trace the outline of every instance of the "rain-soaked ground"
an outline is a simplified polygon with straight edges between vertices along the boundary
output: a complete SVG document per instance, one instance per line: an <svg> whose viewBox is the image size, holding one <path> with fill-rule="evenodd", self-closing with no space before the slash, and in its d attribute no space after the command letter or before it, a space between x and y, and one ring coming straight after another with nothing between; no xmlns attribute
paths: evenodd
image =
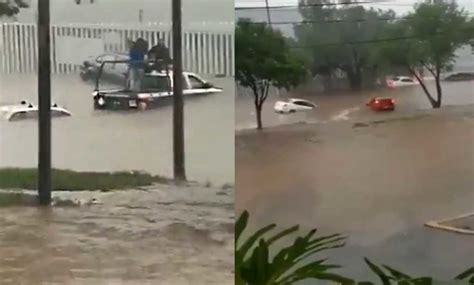
<svg viewBox="0 0 474 285"><path fill-rule="evenodd" d="M138 190L122 191L110 193L55 193L56 198L84 201L97 200L97 204L78 207L55 207L49 210L32 207L14 207L0 208L0 284L131 284L135 285L156 284L185 285L190 284L209 285L233 284L233 232L234 214L233 207L234 195L232 189L214 189L195 186L191 187L157 186Z"/></svg>
<svg viewBox="0 0 474 285"><path fill-rule="evenodd" d="M53 119L53 163L54 167L85 171L106 171L141 170L164 176L172 176L172 106L169 101L160 107L142 112L133 111L125 112L93 111L92 97L93 83L83 83L77 74L71 75L54 75L52 82L52 100L72 112L74 116ZM210 78L209 80L224 89L224 93L195 97L190 97L185 100L185 136L187 173L190 179L201 181L208 181L215 185L234 182L234 78ZM11 122L0 120L0 167L33 167L37 165L37 120L26 120ZM35 75L15 74L0 74L0 105L17 104L24 99L37 103L37 81Z"/></svg>
<svg viewBox="0 0 474 285"><path fill-rule="evenodd" d="M268 128L260 132L248 130L238 132L236 138L236 210L249 209L254 225L262 226L274 222L286 227L299 223L307 229L317 227L324 233L342 233L349 236L347 247L330 252L331 261L344 266L341 272L360 278L367 278L367 269L362 262L365 256L415 275L431 275L444 279L451 278L474 264L474 236L461 235L425 227L425 222L453 217L472 212L474 207L474 104L474 83L445 84L445 101L449 106L437 111L428 110L425 97L417 89L411 88L383 92L378 95L392 94L399 103L395 112L375 114L364 108L363 104L371 94L359 96L311 97L321 108L312 113L285 116L273 114L270 103L265 111L264 121L268 126L301 121L308 121L315 124L296 124ZM240 98L241 112L249 114L252 106ZM237 125L245 125L245 116L237 110ZM254 116L247 116L248 127Z"/></svg>

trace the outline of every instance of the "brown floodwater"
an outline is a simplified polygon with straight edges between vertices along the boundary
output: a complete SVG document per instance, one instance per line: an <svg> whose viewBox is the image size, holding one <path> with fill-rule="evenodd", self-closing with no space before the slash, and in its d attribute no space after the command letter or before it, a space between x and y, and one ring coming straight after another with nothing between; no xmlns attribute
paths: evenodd
<svg viewBox="0 0 474 285"><path fill-rule="evenodd" d="M278 92L274 91L268 99L263 108L263 124L268 127L301 122L313 123L345 120L349 118L370 118L375 114L364 106L370 98L379 97L393 97L396 101L397 109L396 114L403 113L411 113L431 108L428 100L420 87L415 86L393 89L382 88L374 90L362 91L357 93L353 92L339 92L328 95L324 95L306 90L287 92L282 91ZM442 82L444 94L443 101L444 106L454 106L459 105L474 104L474 81L468 81L464 82ZM236 103L236 129L239 130L256 127L252 94L238 87ZM313 111L297 113L288 115L275 113L273 109L274 103L278 100L285 100L289 98L303 98L314 102L320 107ZM428 86L432 92L435 90L434 82L428 80Z"/></svg>
<svg viewBox="0 0 474 285"><path fill-rule="evenodd" d="M321 106L316 112L284 116L285 123L304 121L316 123L288 125L265 129L260 132L248 130L238 132L236 138L236 212L246 209L250 211L254 227L274 223L284 226L300 224L306 229L317 227L324 233L343 233L349 237L347 247L330 252L331 261L344 266L341 272L360 278L368 277L367 267L363 265L363 257L369 257L380 263L385 263L408 273L431 275L444 279L451 277L474 264L474 238L423 227L427 221L453 217L474 210L474 105L468 105L474 101L473 83L458 83L445 85L445 102L450 106L431 112L424 96L412 88L387 92L382 94L393 94L399 104L396 112L375 114L365 109L365 100L374 94L358 96L311 97ZM282 115L273 114L270 103L265 112L264 122L268 125L284 124L279 119ZM240 124L245 125L243 113L248 113L252 106L240 98L242 106ZM345 109L352 111L342 119L333 119ZM253 117L248 116L246 121L251 122Z"/></svg>
<svg viewBox="0 0 474 285"><path fill-rule="evenodd" d="M66 199L87 201L95 197L99 203L95 205L78 207L55 207L49 210L32 207L12 207L0 208L0 284L131 284L135 285L150 284L162 284L179 285L192 284L207 285L233 284L233 224L234 220L233 201L233 191L198 187L187 187L159 186L154 188L106 193L54 193L60 199Z"/></svg>
<svg viewBox="0 0 474 285"><path fill-rule="evenodd" d="M72 112L72 117L53 118L53 167L85 171L107 171L140 170L159 175L172 176L173 171L172 122L172 105L168 103L144 112L119 112L97 111L93 109L92 96L93 84L81 82L79 75L55 75L52 80L52 100ZM224 89L224 93L195 97L190 97L185 100L185 134L187 178L204 182L208 181L215 185L234 183L234 78L210 78L209 80ZM0 119L0 167L35 167L37 163L37 120L26 120L10 122ZM0 74L0 105L17 104L24 99L37 104L36 77L32 75L10 74Z"/></svg>

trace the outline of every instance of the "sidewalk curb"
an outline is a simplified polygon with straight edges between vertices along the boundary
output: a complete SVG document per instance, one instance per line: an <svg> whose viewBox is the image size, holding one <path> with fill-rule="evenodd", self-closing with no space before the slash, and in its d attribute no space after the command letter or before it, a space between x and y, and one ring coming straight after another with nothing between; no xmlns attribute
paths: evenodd
<svg viewBox="0 0 474 285"><path fill-rule="evenodd" d="M426 223L425 222L425 226L437 229L453 232L461 234L472 235L474 235L474 228L473 230L463 229L445 225L442 224L445 223L474 216L474 212L466 214L465 214L447 219L436 221L430 221Z"/></svg>

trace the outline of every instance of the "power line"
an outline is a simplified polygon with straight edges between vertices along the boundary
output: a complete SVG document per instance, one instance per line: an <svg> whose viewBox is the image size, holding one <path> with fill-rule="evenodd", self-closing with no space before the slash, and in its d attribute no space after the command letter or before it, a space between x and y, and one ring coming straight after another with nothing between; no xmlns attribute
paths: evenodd
<svg viewBox="0 0 474 285"><path fill-rule="evenodd" d="M381 0L377 1L362 1L343 3L326 3L304 4L297 4L277 5L267 7L271 9L295 9L304 8L321 7L340 6L363 5L387 6L404 7L413 7L418 3L398 3L394 0ZM235 7L235 10L258 10L267 9L266 6L256 6L252 7ZM465 2L459 1L455 2L458 4L464 3L467 4L473 3L470 0Z"/></svg>
<svg viewBox="0 0 474 285"><path fill-rule="evenodd" d="M383 4L389 4L389 3L392 5L397 6L396 3L390 3L394 0L381 0L377 1L362 1L343 3L337 3L305 4L299 4L295 5L291 4L287 5L271 6L268 7L268 9L289 9L302 8L309 7L307 8L316 7L339 6L359 5L366 4L372 4L376 5ZM261 6L257 7L235 7L235 10L260 10L265 9L266 11L267 7L266 6L260 7ZM409 6L414 6L410 4Z"/></svg>
<svg viewBox="0 0 474 285"><path fill-rule="evenodd" d="M372 44L382 43L389 42L407 40L415 40L413 39L423 40L424 38L417 36L405 36L401 37L396 37L377 39L363 41L345 42L333 43L319 44L304 46L290 46L290 48L295 49L305 49L319 47L332 46L351 45ZM446 36L450 33L440 33L432 35L428 36L429 37L442 36ZM473 28L468 28L467 31L474 30Z"/></svg>
<svg viewBox="0 0 474 285"><path fill-rule="evenodd" d="M318 21L314 20L292 21L282 21L272 22L272 25L303 25L327 23L355 23L359 22L382 21L388 21L411 20L416 18L412 16L409 16L411 17L406 16L404 17L382 18L370 19L364 18L364 19L342 20L337 19L333 20L320 20ZM265 20L260 22L250 22L250 23L259 25L260 24L266 24ZM474 13L468 13L467 16L471 16L474 15ZM438 18L434 16L430 17L423 17L426 18Z"/></svg>

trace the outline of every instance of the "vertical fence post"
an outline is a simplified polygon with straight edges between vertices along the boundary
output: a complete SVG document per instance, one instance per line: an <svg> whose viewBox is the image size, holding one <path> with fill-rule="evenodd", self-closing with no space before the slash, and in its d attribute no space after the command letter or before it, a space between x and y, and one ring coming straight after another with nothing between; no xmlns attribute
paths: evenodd
<svg viewBox="0 0 474 285"><path fill-rule="evenodd" d="M57 47L63 37L68 36L83 39L97 39L110 32L114 40L116 35L120 35L120 42L104 42L105 50L111 52L127 52L127 39L135 40L140 37L145 38L151 45L155 45L159 38L163 39L171 51L171 56L174 57L173 51L173 33L167 24L160 23L153 26L129 27L97 25L50 25L50 45L51 73L65 73L76 72L79 68L74 64L60 61ZM208 74L220 74L233 75L233 44L234 38L232 32L214 31L205 24L201 30L188 29L182 33L182 52L183 68L197 73ZM0 23L0 69L5 73L24 72L35 72L38 68L38 34L34 31L38 28L38 24Z"/></svg>

